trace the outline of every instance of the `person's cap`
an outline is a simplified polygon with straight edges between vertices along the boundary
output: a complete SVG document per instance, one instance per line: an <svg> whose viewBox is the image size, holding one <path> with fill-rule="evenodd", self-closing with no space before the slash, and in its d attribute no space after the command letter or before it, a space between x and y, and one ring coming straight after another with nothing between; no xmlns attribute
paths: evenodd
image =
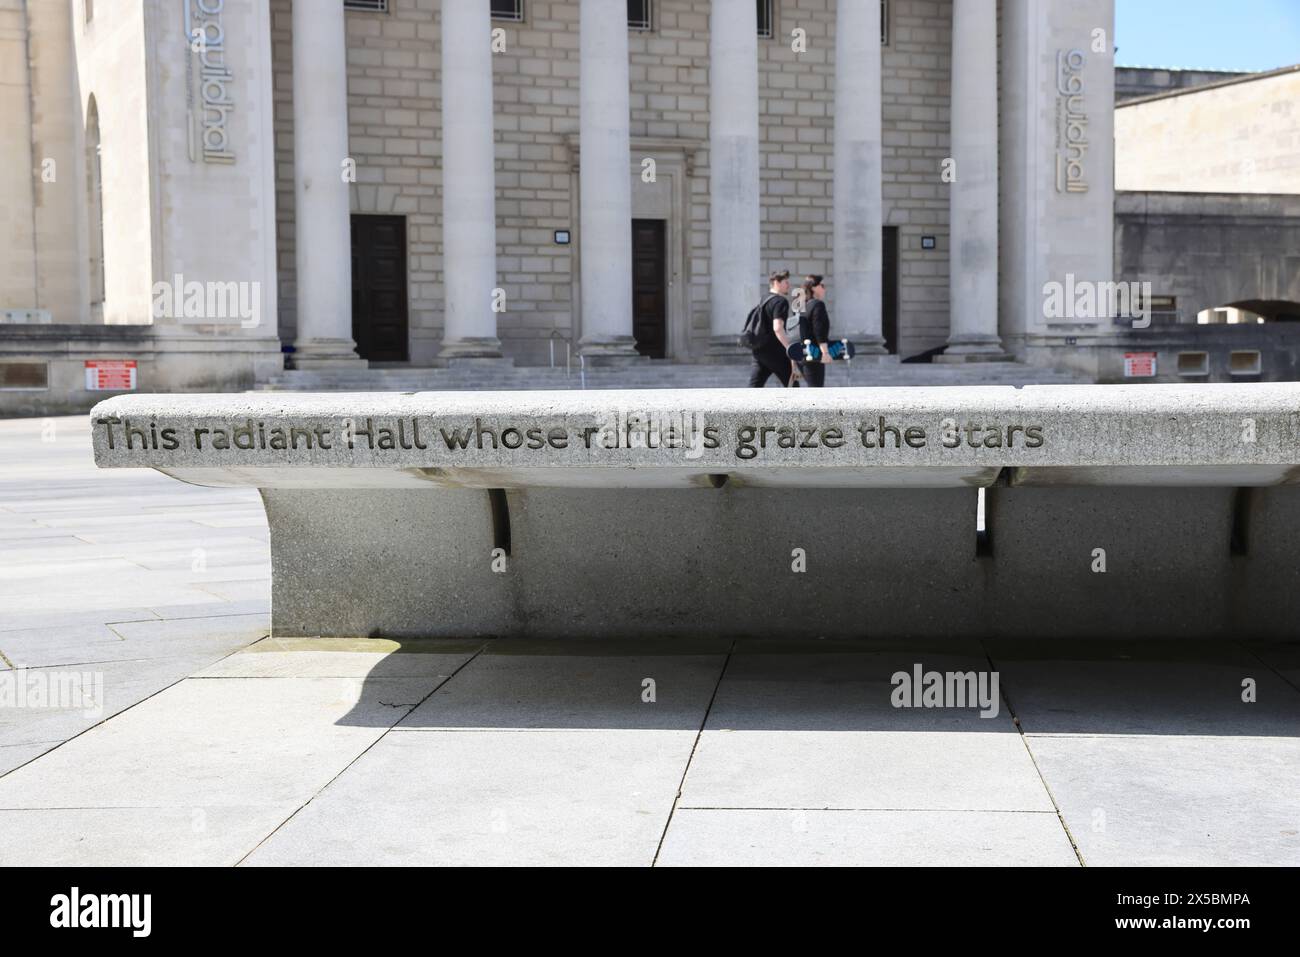
<svg viewBox="0 0 1300 957"><path fill-rule="evenodd" d="M773 284L782 281L788 280L790 274L788 270L783 270L770 273L769 282Z"/></svg>

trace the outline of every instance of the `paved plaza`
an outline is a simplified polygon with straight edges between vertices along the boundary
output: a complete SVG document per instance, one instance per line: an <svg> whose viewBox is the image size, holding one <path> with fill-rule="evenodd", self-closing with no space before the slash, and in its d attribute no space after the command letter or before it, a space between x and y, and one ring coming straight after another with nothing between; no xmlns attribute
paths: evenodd
<svg viewBox="0 0 1300 957"><path fill-rule="evenodd" d="M775 864L1300 865L1300 643L1260 645L1232 642L814 642L692 640L579 642L269 638L269 556L266 523L256 491L197 488L145 470L95 470L86 417L0 421L0 680L9 679L10 698L0 710L0 864L116 865L455 864ZM997 671L1001 698L996 718L968 710L892 707L890 676L920 663L929 671ZM11 700L15 687L52 687L74 674L100 690L93 707ZM1253 679L1256 701L1242 702L1243 680Z"/></svg>

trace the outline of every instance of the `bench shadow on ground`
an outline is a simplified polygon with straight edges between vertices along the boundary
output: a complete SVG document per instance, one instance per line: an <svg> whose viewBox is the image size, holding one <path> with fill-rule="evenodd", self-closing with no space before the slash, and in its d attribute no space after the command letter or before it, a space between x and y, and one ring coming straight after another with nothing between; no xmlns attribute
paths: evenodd
<svg viewBox="0 0 1300 957"><path fill-rule="evenodd" d="M1300 642L1251 643L1194 641L934 641L624 640L270 639L244 652L245 657L273 650L296 677L337 672L332 656L344 654L363 682L359 701L339 723L366 726L392 723L394 687L412 688L411 677L424 676L423 695L395 725L399 730L528 729L803 731L950 731L1077 735L1300 736ZM896 707L895 700L917 697L899 690L903 675L913 678L920 673L983 673L985 700L962 707ZM991 673L997 676L996 715L981 717L993 695Z"/></svg>

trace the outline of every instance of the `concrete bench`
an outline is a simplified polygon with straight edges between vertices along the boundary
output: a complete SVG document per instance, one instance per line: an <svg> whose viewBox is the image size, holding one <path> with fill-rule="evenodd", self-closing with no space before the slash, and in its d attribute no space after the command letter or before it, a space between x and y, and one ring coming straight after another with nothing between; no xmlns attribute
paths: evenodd
<svg viewBox="0 0 1300 957"><path fill-rule="evenodd" d="M1293 636L1300 631L1300 384L599 392L135 395L110 398L91 411L95 461L104 468L149 467L198 486L256 486L264 499L271 534L273 631L280 635L471 636L747 635L903 638L926 636Z"/></svg>

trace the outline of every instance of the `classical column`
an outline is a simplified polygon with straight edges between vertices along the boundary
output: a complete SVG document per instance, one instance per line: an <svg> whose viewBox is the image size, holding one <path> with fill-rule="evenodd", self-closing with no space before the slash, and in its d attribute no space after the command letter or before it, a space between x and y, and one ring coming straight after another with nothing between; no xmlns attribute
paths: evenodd
<svg viewBox="0 0 1300 957"><path fill-rule="evenodd" d="M497 286L496 261L494 135L490 0L443 0L441 26L441 98L443 194L443 276L445 295L445 323L441 357L500 357L492 290Z"/></svg>
<svg viewBox="0 0 1300 957"><path fill-rule="evenodd" d="M585 355L635 356L636 352L632 329L630 120L627 5L607 0L580 0L580 115L579 140L581 293L581 352Z"/></svg>
<svg viewBox="0 0 1300 957"><path fill-rule="evenodd" d="M882 187L881 18L880 0L837 0L835 29L836 39L834 121L833 222L833 256L831 290L837 326L857 343L858 352L883 354L887 352L882 334L882 252L883 210Z"/></svg>
<svg viewBox="0 0 1300 957"><path fill-rule="evenodd" d="M747 314L761 298L759 158L759 117L756 4L751 0L712 0L709 49L710 99L710 157L711 343L716 351L737 352L737 342Z"/></svg>
<svg viewBox="0 0 1300 957"><path fill-rule="evenodd" d="M945 355L952 358L1001 356L1004 352L998 333L998 115L997 92L997 0L953 0L951 83L951 157L955 161L954 178L950 186L950 334Z"/></svg>
<svg viewBox="0 0 1300 957"><path fill-rule="evenodd" d="M351 314L352 308L349 185L342 177L344 160L348 158L347 69L344 10L342 3L316 3L309 0L294 0L292 14L293 90L297 315L296 366L306 368L355 363L358 359L352 335Z"/></svg>

